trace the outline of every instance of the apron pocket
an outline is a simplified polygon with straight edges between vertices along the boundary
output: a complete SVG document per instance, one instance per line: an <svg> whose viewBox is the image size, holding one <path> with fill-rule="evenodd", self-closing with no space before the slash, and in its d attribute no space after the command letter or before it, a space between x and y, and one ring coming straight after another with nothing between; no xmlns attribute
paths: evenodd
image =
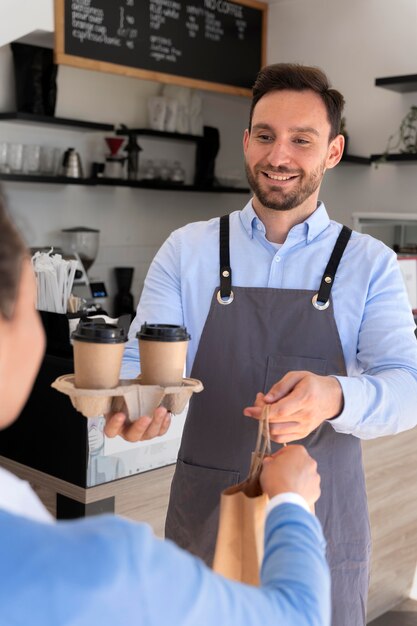
<svg viewBox="0 0 417 626"><path fill-rule="evenodd" d="M287 373L290 371L301 371L305 370L320 375L324 375L326 371L327 359L295 356L267 355L267 368L264 387L264 391L265 393Z"/></svg>
<svg viewBox="0 0 417 626"><path fill-rule="evenodd" d="M220 495L223 490L238 483L240 478L239 472L209 468L191 464L178 459L176 469L172 483L165 533L166 537L173 540L181 547L200 557L210 566L213 558L218 526Z"/></svg>

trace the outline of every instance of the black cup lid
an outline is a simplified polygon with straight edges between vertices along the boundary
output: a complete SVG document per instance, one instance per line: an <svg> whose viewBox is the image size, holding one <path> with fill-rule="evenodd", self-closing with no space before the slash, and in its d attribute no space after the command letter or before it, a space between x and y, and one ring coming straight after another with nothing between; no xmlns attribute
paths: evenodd
<svg viewBox="0 0 417 626"><path fill-rule="evenodd" d="M112 344L123 343L127 341L127 334L124 328L115 325L102 322L86 321L80 320L75 330L70 337L74 340L93 343Z"/></svg>
<svg viewBox="0 0 417 626"><path fill-rule="evenodd" d="M165 324L150 324L144 323L138 333L137 331L136 337L142 340L173 342L178 341L186 341L192 339L184 326Z"/></svg>

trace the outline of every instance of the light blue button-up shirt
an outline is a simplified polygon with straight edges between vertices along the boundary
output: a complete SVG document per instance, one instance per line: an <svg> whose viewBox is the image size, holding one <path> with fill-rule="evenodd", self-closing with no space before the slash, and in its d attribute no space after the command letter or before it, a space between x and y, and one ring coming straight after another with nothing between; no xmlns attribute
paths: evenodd
<svg viewBox="0 0 417 626"><path fill-rule="evenodd" d="M347 377L338 376L344 395L344 408L340 416L330 422L336 431L367 438L396 433L414 427L417 422L417 342L414 335L414 320L395 253L381 242L367 235L354 232L343 255L332 290L334 313L346 364ZM135 336L143 322L156 323L185 324L191 336L187 359L187 376L190 374L213 294L219 285L219 218L190 224L173 232L160 249L150 267L135 318L132 324L123 362L122 377L136 377L139 371L138 344ZM266 240L265 227L256 214L250 201L243 210L230 213L230 254L233 286L318 290L326 266L342 226L330 219L323 203L319 203L318 208L306 221L293 227L281 247Z"/></svg>

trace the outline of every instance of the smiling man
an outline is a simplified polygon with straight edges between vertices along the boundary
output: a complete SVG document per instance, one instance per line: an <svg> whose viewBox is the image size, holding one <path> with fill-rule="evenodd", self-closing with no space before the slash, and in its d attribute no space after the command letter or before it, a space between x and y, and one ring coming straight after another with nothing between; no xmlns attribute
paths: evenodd
<svg viewBox="0 0 417 626"><path fill-rule="evenodd" d="M203 381L205 390L191 399L172 487L166 527L167 536L211 564L216 534L220 491L246 477L262 407L270 403L270 430L276 445L301 440L317 462L322 479L322 495L315 508L327 540L327 556L332 575L333 626L364 626L369 572L370 538L360 440L395 433L415 426L417 418L417 345L412 314L395 254L381 242L332 221L318 195L325 171L336 166L342 157L344 140L339 131L344 99L320 69L292 64L277 64L262 68L255 82L249 125L243 140L247 176L254 195L244 209L218 219L190 224L172 233L154 259L147 276L125 356L124 375L137 376L140 364L135 335L143 322L185 324L192 337L187 358L187 374ZM144 416L130 425L120 413L109 418L106 433L111 436L119 434L130 440L151 438L168 430L170 418L162 408L152 416Z"/></svg>

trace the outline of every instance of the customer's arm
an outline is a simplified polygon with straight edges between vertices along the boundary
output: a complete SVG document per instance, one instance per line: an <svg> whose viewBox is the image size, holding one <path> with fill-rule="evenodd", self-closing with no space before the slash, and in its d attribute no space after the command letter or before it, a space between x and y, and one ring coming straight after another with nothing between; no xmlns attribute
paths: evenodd
<svg viewBox="0 0 417 626"><path fill-rule="evenodd" d="M2 582L0 589L0 623L22 626L58 626L65 624L112 626L162 626L217 626L225 624L238 624L242 626L328 626L330 622L330 580L324 552L324 542L320 525L316 518L299 505L287 503L276 506L268 515L265 536L265 555L261 572L262 586L257 588L229 581L213 573L199 560L170 542L156 539L147 525L132 523L115 517L103 516L72 522L62 522L51 526L0 511L0 575ZM264 487L273 495L278 490L291 491L299 489L298 498L304 495L308 505L317 498L319 490L315 464L301 446L290 446L287 453L279 454L267 464ZM278 468L285 481L276 484L272 475Z"/></svg>

